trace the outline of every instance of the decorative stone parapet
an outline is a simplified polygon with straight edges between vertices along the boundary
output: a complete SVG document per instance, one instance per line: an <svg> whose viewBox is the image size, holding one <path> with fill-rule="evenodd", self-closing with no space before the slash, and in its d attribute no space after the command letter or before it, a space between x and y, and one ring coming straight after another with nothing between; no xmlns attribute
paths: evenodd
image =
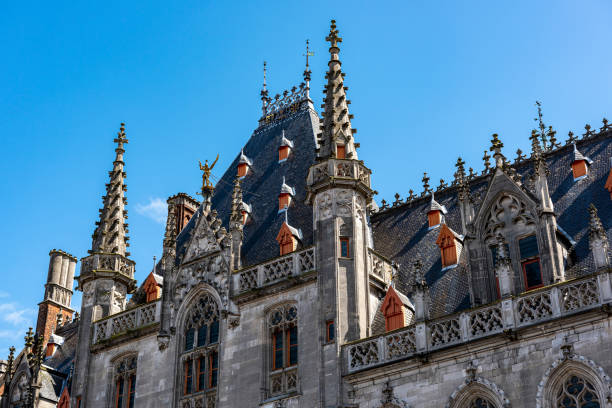
<svg viewBox="0 0 612 408"><path fill-rule="evenodd" d="M346 363L346 372L351 373L403 359L468 342L485 337L495 335L596 308L612 302L610 282L610 270L557 284L457 314L419 323L375 337L366 338L343 346L343 352Z"/></svg>
<svg viewBox="0 0 612 408"><path fill-rule="evenodd" d="M315 268L315 248L311 247L301 251L297 251L264 263L238 271L234 275L234 286L239 294L254 289L277 283L290 277L297 276L313 271Z"/></svg>
<svg viewBox="0 0 612 408"><path fill-rule="evenodd" d="M96 344L109 339L118 337L127 333L159 322L161 314L160 299L128 310L104 318L94 322L92 344Z"/></svg>

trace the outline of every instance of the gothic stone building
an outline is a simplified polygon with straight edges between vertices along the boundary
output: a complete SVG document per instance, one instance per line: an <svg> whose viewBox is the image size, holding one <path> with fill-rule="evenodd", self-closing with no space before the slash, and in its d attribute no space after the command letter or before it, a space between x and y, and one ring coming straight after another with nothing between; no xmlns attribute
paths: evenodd
<svg viewBox="0 0 612 408"><path fill-rule="evenodd" d="M612 233L612 128L604 118L603 126L559 143L553 130L542 125L531 134L532 153L508 161L496 134L484 156L484 171L465 170L460 158L453 181L434 187L424 175L424 192L376 206L370 168L359 158L339 56L341 37L332 21L323 110L319 115L310 98L308 65L302 85L273 98L262 88L263 113L254 132L214 188L208 181L210 166L205 164L201 202L183 193L168 198L168 215L161 259L141 285L134 280L134 263L129 257L124 156L127 139L123 125L115 140L116 153L89 253L80 260L80 273L74 279L83 296L78 318L69 305L77 258L53 249L36 331L27 333L25 348L2 363L2 407L144 408L149 407L214 408L259 407L263 408L546 407L612 407L612 295L609 241Z"/></svg>

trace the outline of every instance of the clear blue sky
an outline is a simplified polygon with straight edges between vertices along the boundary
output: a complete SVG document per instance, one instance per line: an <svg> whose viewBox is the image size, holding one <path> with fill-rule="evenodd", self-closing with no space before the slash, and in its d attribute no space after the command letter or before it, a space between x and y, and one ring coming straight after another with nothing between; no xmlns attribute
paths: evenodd
<svg viewBox="0 0 612 408"><path fill-rule="evenodd" d="M11 344L22 347L24 331L35 322L38 302L42 299L50 248L61 248L81 258L87 253L114 153L112 140L121 121L125 121L130 142L126 152L131 248L140 283L150 270L153 255L160 255L164 225L159 203L178 191L195 194L201 177L196 162L221 153L216 173L219 177L255 129L260 112L261 63L265 58L269 65L269 86L273 95L302 81L304 41L309 37L314 51L312 93L317 109L320 105L328 52L324 38L334 17L344 40L341 53L362 158L373 171L374 186L387 201L397 192L406 197L410 188L420 191L423 170L429 173L435 186L440 178L451 179L458 154L477 170L482 168L481 156L493 132L499 133L510 159L518 147L528 152L528 137L534 125L535 100L542 100L546 123L554 126L563 141L570 129L581 134L585 123L600 127L602 116L612 116L612 49L612 2L602 1L422 2L326 1L234 2L196 1L14 2L4 2L0 16L0 121L2 136L2 199L0 203L3 270L0 291L0 358ZM80 308L80 294L76 294L73 306Z"/></svg>

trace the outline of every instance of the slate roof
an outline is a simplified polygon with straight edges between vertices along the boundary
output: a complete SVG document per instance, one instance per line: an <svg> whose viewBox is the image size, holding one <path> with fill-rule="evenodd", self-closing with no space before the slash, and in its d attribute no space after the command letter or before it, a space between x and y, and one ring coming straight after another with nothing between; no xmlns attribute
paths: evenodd
<svg viewBox="0 0 612 408"><path fill-rule="evenodd" d="M300 246L305 247L313 245L312 222L312 208L305 203L306 191L306 179L309 167L315 161L315 133L319 125L319 117L310 104L303 104L302 109L279 121L262 125L255 130L242 150L252 163L247 176L242 179L243 201L251 207L250 221L245 225L242 249L242 265L247 266L259 263L278 256L279 249L276 237L285 218L284 214L278 212L278 198L284 178L286 183L295 190L287 216L289 225L302 231ZM224 227L228 230L233 186L242 152L238 152L234 160L216 184L211 207L217 211ZM192 231L200 215L199 209L177 237L177 262L181 263ZM279 164L278 157L278 150L283 137L283 130L285 138L292 141L294 146L288 159Z"/></svg>
<svg viewBox="0 0 612 408"><path fill-rule="evenodd" d="M435 242L440 229L428 229L426 213L430 204L430 194L411 202L381 211L371 216L375 249L400 265L400 277L397 286L403 293L410 293L409 283L411 279L409 269L416 259L421 259L426 280L429 286L432 303L432 316L438 316L458 311L470 307L467 269L462 257L458 267L442 270L440 251ZM612 203L609 192L603 188L610 169L610 158L612 154L612 131L608 130L588 139L576 142L580 151L593 160L587 178L574 182L571 167L574 157L573 145L567 145L545 154L550 174L548 178L549 189L554 206L561 235L565 233L575 241L576 264L565 273L571 278L592 271L593 263L588 244L588 206L592 203L596 206L610 242L612 242ZM436 201L447 208L446 223L453 231L462 231L456 185L435 193ZM474 178L470 183L470 191L475 200L476 212L485 195L491 175ZM528 178L533 172L533 161L527 160L514 167L523 180L523 185L529 188Z"/></svg>

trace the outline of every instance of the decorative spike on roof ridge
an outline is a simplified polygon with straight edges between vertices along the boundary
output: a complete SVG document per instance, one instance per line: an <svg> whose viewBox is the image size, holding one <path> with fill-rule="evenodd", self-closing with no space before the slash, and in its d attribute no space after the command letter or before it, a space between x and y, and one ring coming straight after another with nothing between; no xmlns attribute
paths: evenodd
<svg viewBox="0 0 612 408"><path fill-rule="evenodd" d="M231 213L230 218L232 222L237 222L242 224L242 191L240 179L236 177L232 194L232 202Z"/></svg>
<svg viewBox="0 0 612 408"><path fill-rule="evenodd" d="M599 218L597 209L593 203L591 203L588 210L589 212L589 237L590 241L597 239L599 239L607 241L606 233L600 218Z"/></svg>
<svg viewBox="0 0 612 408"><path fill-rule="evenodd" d="M127 212L124 207L127 201L124 196L126 189L124 182L125 177L123 156L125 152L124 145L128 143L125 131L125 124L121 123L120 129L114 141L117 144L115 160L113 162L113 170L109 172L110 181L106 186L106 193L103 197L103 207L100 211L100 217L93 235L93 239L91 253L114 253L126 256L127 241L129 240L123 218L127 218Z"/></svg>

